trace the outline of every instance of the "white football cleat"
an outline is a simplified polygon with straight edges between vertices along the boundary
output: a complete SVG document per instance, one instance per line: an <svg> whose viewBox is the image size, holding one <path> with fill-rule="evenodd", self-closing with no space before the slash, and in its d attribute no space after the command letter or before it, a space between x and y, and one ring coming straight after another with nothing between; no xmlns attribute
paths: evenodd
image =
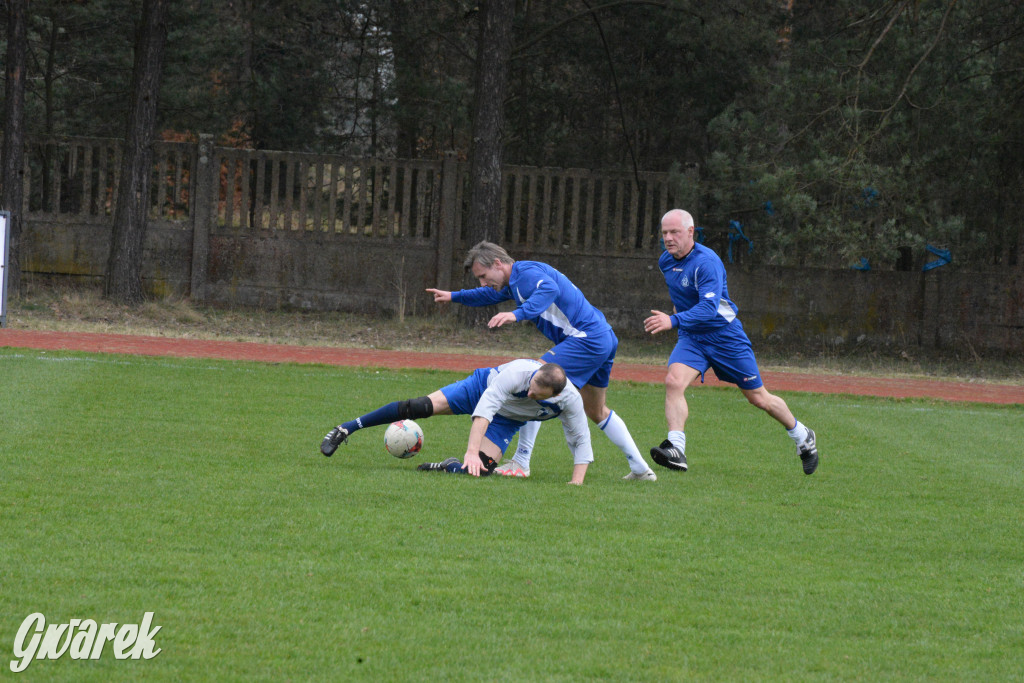
<svg viewBox="0 0 1024 683"><path fill-rule="evenodd" d="M624 480L643 481L657 481L657 476L653 470L647 470L646 472L642 473L631 472L623 477Z"/></svg>
<svg viewBox="0 0 1024 683"><path fill-rule="evenodd" d="M513 460L501 465L494 469L493 473L503 476L526 478L530 476L530 471L528 468L524 468L518 463Z"/></svg>

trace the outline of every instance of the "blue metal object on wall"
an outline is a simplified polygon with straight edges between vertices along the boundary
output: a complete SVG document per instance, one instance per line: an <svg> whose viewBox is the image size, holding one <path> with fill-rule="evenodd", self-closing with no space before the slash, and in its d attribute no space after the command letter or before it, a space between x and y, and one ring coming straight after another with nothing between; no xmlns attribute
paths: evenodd
<svg viewBox="0 0 1024 683"><path fill-rule="evenodd" d="M875 188L868 186L863 189L862 193L862 197L864 201L864 207L869 208L874 207L879 196L878 192Z"/></svg>
<svg viewBox="0 0 1024 683"><path fill-rule="evenodd" d="M922 272L926 272L933 269L949 264L951 261L951 251L944 249L939 249L929 244L926 247L927 251L939 258L927 263L922 267Z"/></svg>
<svg viewBox="0 0 1024 683"><path fill-rule="evenodd" d="M734 263L733 252L733 244L740 241L744 241L748 242L748 254L753 252L753 243L751 239L744 234L742 224L735 220L729 221L729 240L727 252L728 263Z"/></svg>

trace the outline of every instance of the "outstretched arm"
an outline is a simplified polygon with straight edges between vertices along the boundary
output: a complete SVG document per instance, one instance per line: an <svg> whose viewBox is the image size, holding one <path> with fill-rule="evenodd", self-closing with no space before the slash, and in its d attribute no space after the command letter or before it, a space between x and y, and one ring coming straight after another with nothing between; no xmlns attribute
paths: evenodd
<svg viewBox="0 0 1024 683"><path fill-rule="evenodd" d="M481 445L490 422L488 419L481 417L474 417L472 422L466 451L463 463L469 474L476 476L480 476L481 472L484 468L483 464L479 456Z"/></svg>
<svg viewBox="0 0 1024 683"><path fill-rule="evenodd" d="M450 302L452 299L452 292L448 291L431 288L425 290L433 295L435 303Z"/></svg>
<svg viewBox="0 0 1024 683"><path fill-rule="evenodd" d="M436 303L451 302L475 307L493 305L507 300L512 297L507 288L497 291L489 287L478 287L478 288L449 291L432 288L424 290L432 294Z"/></svg>

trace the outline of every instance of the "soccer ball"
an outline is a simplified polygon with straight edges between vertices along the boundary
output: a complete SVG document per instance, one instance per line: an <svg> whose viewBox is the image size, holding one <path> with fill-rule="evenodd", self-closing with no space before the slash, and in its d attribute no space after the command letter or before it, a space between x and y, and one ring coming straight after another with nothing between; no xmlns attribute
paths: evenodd
<svg viewBox="0 0 1024 683"><path fill-rule="evenodd" d="M394 422L387 428L384 438L384 447L392 456L402 459L411 457L421 450L424 438L422 429L412 420L407 419Z"/></svg>

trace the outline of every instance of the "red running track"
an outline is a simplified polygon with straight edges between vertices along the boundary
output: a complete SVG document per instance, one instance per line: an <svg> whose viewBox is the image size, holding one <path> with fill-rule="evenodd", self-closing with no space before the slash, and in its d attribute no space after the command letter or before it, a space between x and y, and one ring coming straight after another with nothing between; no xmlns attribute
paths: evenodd
<svg viewBox="0 0 1024 683"><path fill-rule="evenodd" d="M286 345L262 343L94 333L13 330L0 328L0 346L52 350L71 350L88 352L257 361L279 363L294 363L391 368L424 368L469 372L478 367L497 365L512 359L508 356L489 356ZM1007 404L1024 404L1024 386L1005 384L924 379L884 378L812 373L766 372L762 376L769 391L812 392L906 398L930 398L955 401ZM619 362L614 365L612 379L651 383L662 383L666 372L665 366ZM708 372L706 385L724 385Z"/></svg>

